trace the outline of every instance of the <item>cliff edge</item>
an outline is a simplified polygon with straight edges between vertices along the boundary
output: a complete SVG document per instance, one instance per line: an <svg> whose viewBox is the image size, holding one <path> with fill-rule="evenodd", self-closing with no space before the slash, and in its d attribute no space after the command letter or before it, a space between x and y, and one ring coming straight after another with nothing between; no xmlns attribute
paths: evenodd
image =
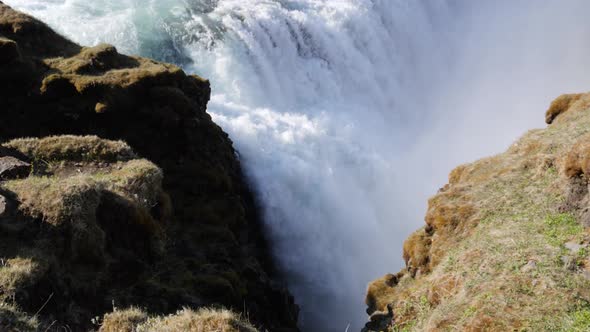
<svg viewBox="0 0 590 332"><path fill-rule="evenodd" d="M546 113L548 128L530 131L502 154L457 167L449 176L449 183L429 200L425 226L405 240L403 254L407 267L398 273L385 276L369 284L366 299L368 315L373 315L364 331L590 331L590 209L589 183L590 175L590 94L571 94L558 97ZM393 311L387 314L387 304Z"/></svg>
<svg viewBox="0 0 590 332"><path fill-rule="evenodd" d="M250 331L255 329L233 312L245 313L254 325L268 330L296 331L298 309L289 293L271 278L273 271L254 200L246 185L231 141L205 111L210 95L209 81L196 76L186 74L178 67L144 58L121 55L112 45L82 47L58 35L43 23L0 3L0 331L44 331L52 329L118 331L177 331L211 329ZM235 311L214 309L222 306Z"/></svg>

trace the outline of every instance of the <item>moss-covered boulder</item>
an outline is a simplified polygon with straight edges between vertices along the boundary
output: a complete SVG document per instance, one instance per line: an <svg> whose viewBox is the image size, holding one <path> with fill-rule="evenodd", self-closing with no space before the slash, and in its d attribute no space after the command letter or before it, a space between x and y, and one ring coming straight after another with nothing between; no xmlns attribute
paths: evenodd
<svg viewBox="0 0 590 332"><path fill-rule="evenodd" d="M31 172L27 177L0 182L0 194L12 204L0 219L0 303L13 305L24 313L31 313L43 307L43 314L36 321L40 327L50 321L64 322L79 329L89 325L91 317L112 307L112 303L126 288L143 282L153 273L151 264L163 255L164 229L170 218L169 200L162 188L163 173L159 167L144 159L138 159L126 143L103 140L93 137L62 136L39 139L20 139L5 143L2 147L17 151L31 160Z"/></svg>

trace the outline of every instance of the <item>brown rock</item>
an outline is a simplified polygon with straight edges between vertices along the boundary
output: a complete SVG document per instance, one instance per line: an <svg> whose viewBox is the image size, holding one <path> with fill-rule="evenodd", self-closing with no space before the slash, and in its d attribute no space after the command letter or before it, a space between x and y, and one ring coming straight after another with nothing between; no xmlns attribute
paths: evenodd
<svg viewBox="0 0 590 332"><path fill-rule="evenodd" d="M389 331L393 324L394 318L393 306L389 303L387 306L387 311L378 311L369 316L369 320L362 331L364 332L379 331Z"/></svg>
<svg viewBox="0 0 590 332"><path fill-rule="evenodd" d="M23 178L29 176L31 169L31 164L18 159L11 156L6 156L4 157L0 157L0 179L4 180L9 179Z"/></svg>

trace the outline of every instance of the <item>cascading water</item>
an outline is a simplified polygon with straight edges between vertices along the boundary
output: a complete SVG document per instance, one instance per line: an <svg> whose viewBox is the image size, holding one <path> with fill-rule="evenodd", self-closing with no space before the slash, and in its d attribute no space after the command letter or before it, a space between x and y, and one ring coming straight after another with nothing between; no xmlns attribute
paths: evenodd
<svg viewBox="0 0 590 332"><path fill-rule="evenodd" d="M358 330L365 319L363 296L368 281L401 268L401 245L404 238L421 223L426 197L434 192L452 165L500 150L539 118L549 99L562 92L590 88L590 75L583 75L590 56L589 27L581 13L588 12L589 2L575 0L540 4L534 1L286 0L99 0L10 0L6 3L39 17L75 41L89 46L103 41L116 45L121 52L136 53L175 63L212 80L213 93L208 112L233 138L247 173L263 205L266 226L277 261L301 307L303 331L331 331Z"/></svg>

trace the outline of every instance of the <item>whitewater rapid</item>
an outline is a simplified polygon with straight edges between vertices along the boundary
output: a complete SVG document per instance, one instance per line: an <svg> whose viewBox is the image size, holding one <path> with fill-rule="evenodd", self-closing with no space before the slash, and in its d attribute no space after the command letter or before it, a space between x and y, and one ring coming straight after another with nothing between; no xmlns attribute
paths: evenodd
<svg viewBox="0 0 590 332"><path fill-rule="evenodd" d="M534 1L294 0L98 0L9 0L4 2L37 16L75 41L88 46L108 41L122 52L147 56L181 65L186 70L211 79L213 92L208 111L233 140L249 178L263 206L266 230L283 274L302 309L301 323L303 331L344 331L350 323L350 331L358 331L366 319L363 300L367 282L402 267L401 246L404 238L413 230L421 226L427 197L445 182L449 168L465 161L502 150L527 128L542 125L543 111L552 97L590 87L590 76L585 74L590 59L589 26L582 13L589 11L590 3L576 0L541 3Z"/></svg>

